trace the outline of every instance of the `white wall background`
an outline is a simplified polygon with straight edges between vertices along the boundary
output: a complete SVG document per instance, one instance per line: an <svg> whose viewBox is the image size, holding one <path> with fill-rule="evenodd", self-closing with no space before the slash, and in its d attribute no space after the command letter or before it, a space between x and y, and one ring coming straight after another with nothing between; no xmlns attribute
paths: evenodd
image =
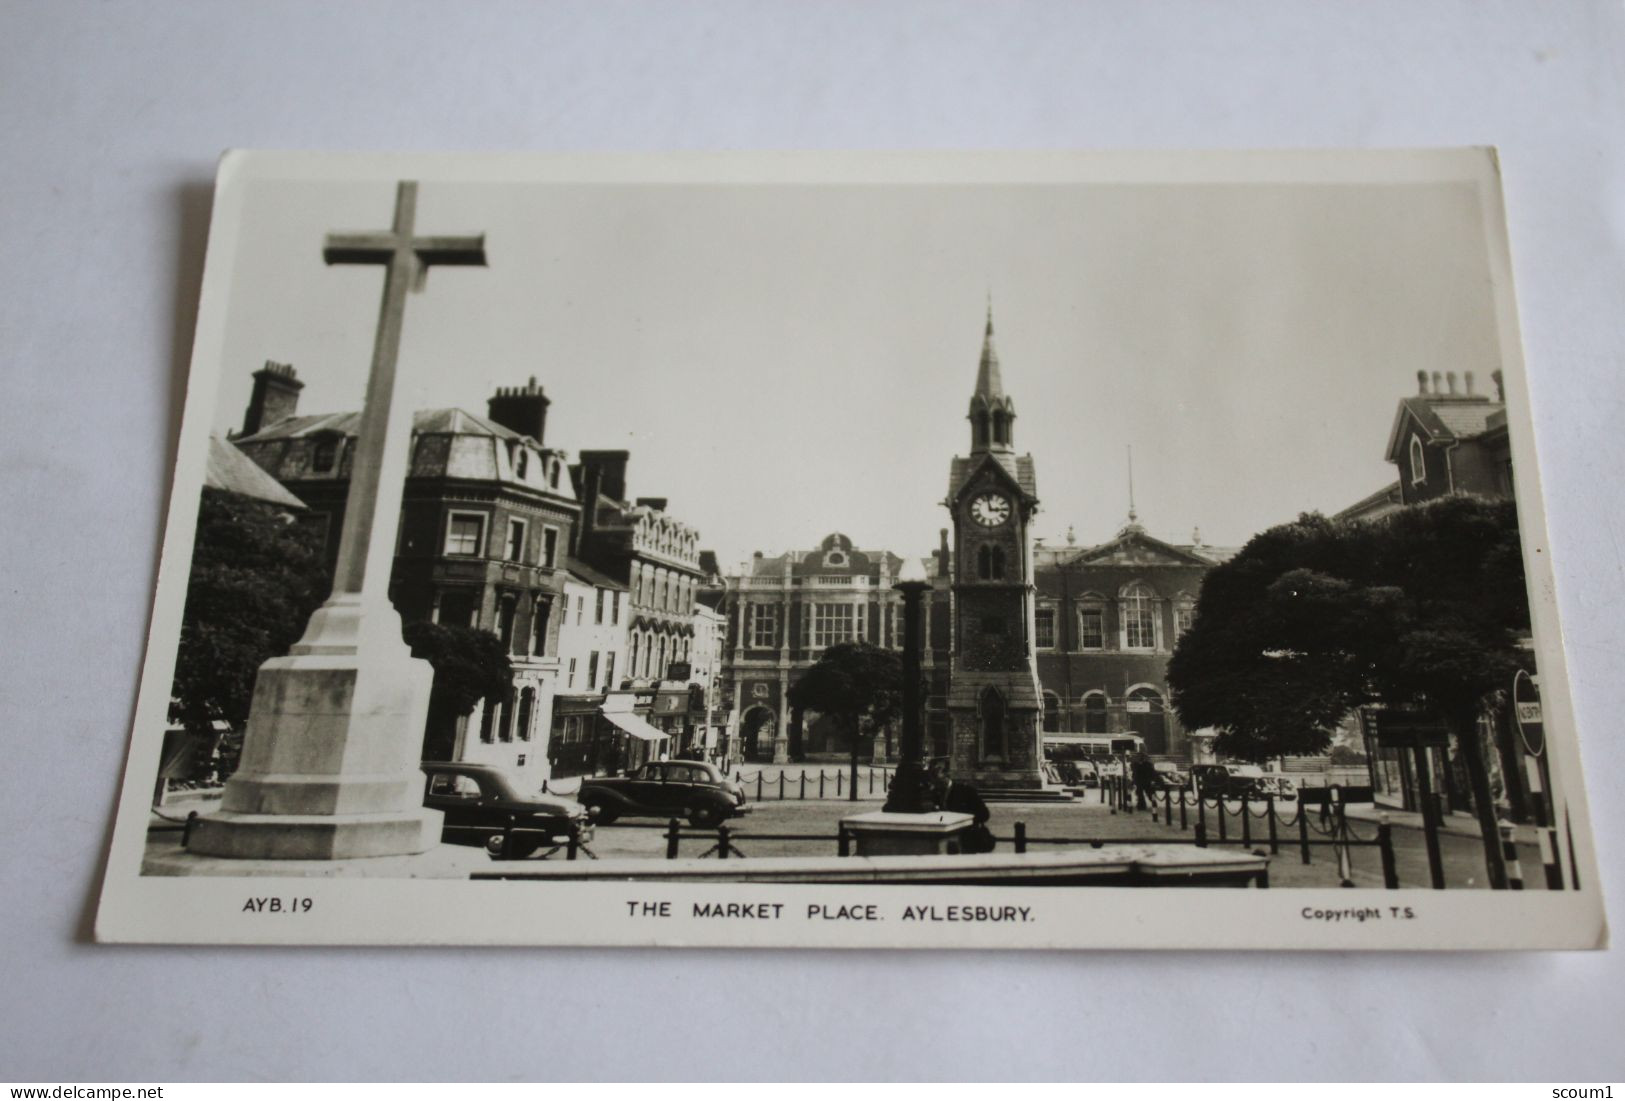
<svg viewBox="0 0 1625 1101"><path fill-rule="evenodd" d="M85 942L133 702L194 319L215 155L224 148L608 150L1499 145L1503 156L1520 302L1573 678L1604 870L1617 873L1623 836L1617 718L1625 708L1621 471L1625 468L1625 293L1618 256L1625 162L1624 13L1611 3L1188 3L347 3L0 4L0 332L5 398L0 404L0 596L8 660L1 662L0 937L0 1074L43 1081L301 1078L920 1076L1474 1078L1619 1079L1625 1071L1617 1030L1625 1002L1620 954L1441 956L1113 954L867 954L461 950L100 949ZM1608 885L1613 915L1624 913L1618 873Z"/></svg>

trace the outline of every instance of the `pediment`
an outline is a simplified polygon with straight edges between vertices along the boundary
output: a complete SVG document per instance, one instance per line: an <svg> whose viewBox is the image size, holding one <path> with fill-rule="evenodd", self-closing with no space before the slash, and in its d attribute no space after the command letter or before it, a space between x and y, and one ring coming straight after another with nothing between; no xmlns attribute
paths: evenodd
<svg viewBox="0 0 1625 1101"><path fill-rule="evenodd" d="M1211 566L1212 562L1172 545L1164 543L1142 532L1123 532L1111 541L1081 553L1073 561L1102 565L1125 565L1151 567L1160 566Z"/></svg>

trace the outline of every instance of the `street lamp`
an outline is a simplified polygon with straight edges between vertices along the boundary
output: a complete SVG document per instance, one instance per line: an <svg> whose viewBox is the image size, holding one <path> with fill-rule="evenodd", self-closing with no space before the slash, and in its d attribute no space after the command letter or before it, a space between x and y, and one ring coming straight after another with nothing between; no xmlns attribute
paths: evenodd
<svg viewBox="0 0 1625 1101"><path fill-rule="evenodd" d="M900 756L884 810L899 813L922 813L935 808L930 799L930 778L924 766L923 735L922 651L923 596L932 586L919 559L906 558L893 588L903 594L902 713Z"/></svg>

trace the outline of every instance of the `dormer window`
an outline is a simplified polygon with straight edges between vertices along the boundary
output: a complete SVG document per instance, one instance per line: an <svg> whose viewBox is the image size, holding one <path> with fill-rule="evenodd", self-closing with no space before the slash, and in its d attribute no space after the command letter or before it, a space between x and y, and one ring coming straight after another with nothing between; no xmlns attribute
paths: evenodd
<svg viewBox="0 0 1625 1101"><path fill-rule="evenodd" d="M1411 472L1411 485L1419 485L1425 483L1426 479L1425 453L1420 436L1412 435L1409 452Z"/></svg>
<svg viewBox="0 0 1625 1101"><path fill-rule="evenodd" d="M332 434L323 434L315 438L312 456L312 472L317 473L330 473L334 471L337 463L338 437Z"/></svg>
<svg viewBox="0 0 1625 1101"><path fill-rule="evenodd" d="M517 449L514 462L515 478L522 480L527 476L529 461L529 453L521 444Z"/></svg>

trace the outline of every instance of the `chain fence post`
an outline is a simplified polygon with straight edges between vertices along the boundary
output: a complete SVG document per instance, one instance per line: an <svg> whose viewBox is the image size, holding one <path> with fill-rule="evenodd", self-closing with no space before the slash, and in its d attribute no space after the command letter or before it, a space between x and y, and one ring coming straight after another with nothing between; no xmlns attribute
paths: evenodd
<svg viewBox="0 0 1625 1101"><path fill-rule="evenodd" d="M759 803L763 801L764 787L764 771L759 770L758 774L757 785L758 789L756 797L756 801Z"/></svg>
<svg viewBox="0 0 1625 1101"><path fill-rule="evenodd" d="M719 859L726 860L729 856L729 844L730 830L725 824L717 826Z"/></svg>
<svg viewBox="0 0 1625 1101"><path fill-rule="evenodd" d="M1240 805L1242 833L1242 845L1250 848L1252 842L1251 837L1251 827L1250 800L1248 794L1243 794Z"/></svg>
<svg viewBox="0 0 1625 1101"><path fill-rule="evenodd" d="M1218 838L1222 842L1227 841L1227 833L1226 810L1224 804L1224 798L1221 793L1216 799L1216 814L1218 826Z"/></svg>
<svg viewBox="0 0 1625 1101"><path fill-rule="evenodd" d="M800 777L800 784L799 799L804 801L806 797L806 775L804 770L803 770Z"/></svg>
<svg viewBox="0 0 1625 1101"><path fill-rule="evenodd" d="M838 857L846 857L850 855L850 834L844 826L838 826L837 842L838 844Z"/></svg>
<svg viewBox="0 0 1625 1101"><path fill-rule="evenodd" d="M1385 889L1398 889L1399 882L1392 836L1392 828L1388 814L1382 814L1377 829L1377 839L1380 852Z"/></svg>
<svg viewBox="0 0 1625 1101"><path fill-rule="evenodd" d="M1267 821L1269 844L1269 850L1272 855L1279 854L1278 825L1276 815L1276 799L1272 793L1267 799L1268 816Z"/></svg>
<svg viewBox="0 0 1625 1101"><path fill-rule="evenodd" d="M1306 809L1301 802L1298 808L1298 828L1301 852L1301 863L1308 866L1311 862L1311 851L1309 841L1309 829Z"/></svg>
<svg viewBox="0 0 1625 1101"><path fill-rule="evenodd" d="M679 853L680 839L680 827L677 819L673 818L669 820L666 836L666 859L676 859Z"/></svg>
<svg viewBox="0 0 1625 1101"><path fill-rule="evenodd" d="M1505 866L1508 890L1524 890L1524 883L1520 860L1516 849L1515 834L1516 828L1514 824L1502 819L1498 824L1503 860Z"/></svg>
<svg viewBox="0 0 1625 1101"><path fill-rule="evenodd" d="M818 795L819 799L823 799L825 796L825 781L826 777L821 767L820 769L819 776L819 790Z"/></svg>
<svg viewBox="0 0 1625 1101"><path fill-rule="evenodd" d="M1022 821L1018 821L1014 823L1014 851L1018 854L1025 853L1027 844L1026 829L1026 824Z"/></svg>
<svg viewBox="0 0 1625 1101"><path fill-rule="evenodd" d="M1180 789L1179 796L1179 803L1180 829L1183 831L1188 830L1186 793L1184 789Z"/></svg>
<svg viewBox="0 0 1625 1101"><path fill-rule="evenodd" d="M181 841L181 846L184 850L189 847L189 842L199 820L200 816L199 811L193 810L188 813L183 826Z"/></svg>
<svg viewBox="0 0 1625 1101"><path fill-rule="evenodd" d="M1208 846L1208 840L1205 816L1198 818L1195 829L1195 845L1200 848L1204 848Z"/></svg>

